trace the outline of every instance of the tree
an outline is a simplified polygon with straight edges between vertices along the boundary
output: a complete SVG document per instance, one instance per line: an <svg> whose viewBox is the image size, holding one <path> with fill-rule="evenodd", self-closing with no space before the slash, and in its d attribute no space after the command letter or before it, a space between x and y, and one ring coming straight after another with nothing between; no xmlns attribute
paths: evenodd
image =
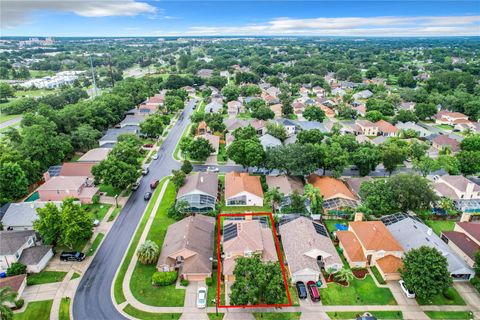
<svg viewBox="0 0 480 320"><path fill-rule="evenodd" d="M300 131L297 135L297 142L301 144L305 144L309 143L313 144L317 144L322 142L324 136L322 132L318 129L314 129L310 130L304 130Z"/></svg>
<svg viewBox="0 0 480 320"><path fill-rule="evenodd" d="M463 175L468 175L475 174L479 172L480 172L480 151L465 151L463 150L458 153L457 152L456 158L458 159L460 166L460 171L461 171Z"/></svg>
<svg viewBox="0 0 480 320"><path fill-rule="evenodd" d="M14 97L15 90L8 84L4 82L0 82L0 102L4 102L8 101L8 98Z"/></svg>
<svg viewBox="0 0 480 320"><path fill-rule="evenodd" d="M260 142L256 139L240 139L240 140L236 138L230 145L227 149L227 154L228 158L232 160L236 163L241 165L248 170L249 167L257 167L262 164L265 157L265 152Z"/></svg>
<svg viewBox="0 0 480 320"><path fill-rule="evenodd" d="M436 248L427 246L422 246L420 247L406 252L403 258L403 269L400 270L402 278L405 282L406 287L414 292L418 298L424 300L442 293L452 285L452 279L448 270L448 263L446 258Z"/></svg>
<svg viewBox="0 0 480 320"><path fill-rule="evenodd" d="M27 194L28 192L28 186L29 184L25 173L19 164L10 162L0 163L0 204L10 202L19 198Z"/></svg>
<svg viewBox="0 0 480 320"><path fill-rule="evenodd" d="M411 211L419 210L431 209L431 204L439 199L433 190L429 181L419 175L406 173L402 173L393 176L387 180L387 184L393 194L393 201L397 207L404 212Z"/></svg>
<svg viewBox="0 0 480 320"><path fill-rule="evenodd" d="M26 274L27 269L26 265L23 264L18 262L13 262L8 268L6 273L7 277L24 274Z"/></svg>
<svg viewBox="0 0 480 320"><path fill-rule="evenodd" d="M480 151L480 134L475 134L468 136L463 139L460 144L461 150L468 151Z"/></svg>
<svg viewBox="0 0 480 320"><path fill-rule="evenodd" d="M92 229L93 225L93 217L82 207L78 204L75 204L73 198L68 198L63 201L61 209L61 233L60 242L72 249L80 244L84 243L90 239L93 233Z"/></svg>
<svg viewBox="0 0 480 320"><path fill-rule="evenodd" d="M185 159L181 167L181 172L182 170L185 174L189 174L191 171L192 173L193 167L190 161L186 160Z"/></svg>
<svg viewBox="0 0 480 320"><path fill-rule="evenodd" d="M346 267L344 267L338 271L335 275L335 279L339 281L346 282L352 281L354 277L354 275L351 269Z"/></svg>
<svg viewBox="0 0 480 320"><path fill-rule="evenodd" d="M322 145L324 152L323 168L325 174L325 170L330 170L333 177L340 177L343 171L349 162L349 155L347 151L341 147L341 145L337 142L335 142L330 144Z"/></svg>
<svg viewBox="0 0 480 320"><path fill-rule="evenodd" d="M272 123L268 123L267 126L267 133L275 137L283 142L287 137L287 133L285 127L281 125L279 125Z"/></svg>
<svg viewBox="0 0 480 320"><path fill-rule="evenodd" d="M310 121L314 121L323 122L326 116L324 111L318 107L316 106L307 106L303 112L302 114L304 118Z"/></svg>
<svg viewBox="0 0 480 320"><path fill-rule="evenodd" d="M379 73L379 69L375 66L372 66L368 68L365 74L368 79L371 79L377 77L378 73Z"/></svg>
<svg viewBox="0 0 480 320"><path fill-rule="evenodd" d="M303 194L304 198L308 199L310 204L311 213L314 214L321 214L321 213L323 209L323 197L320 192L319 188L315 187L311 184L307 183L304 188L304 192Z"/></svg>
<svg viewBox="0 0 480 320"><path fill-rule="evenodd" d="M361 185L359 194L362 200L363 206L369 210L374 215L378 216L391 213L394 209L395 205L393 202L393 192L388 184L386 179L377 179L369 181L363 182Z"/></svg>
<svg viewBox="0 0 480 320"><path fill-rule="evenodd" d="M269 203L272 208L272 212L276 212L276 206L279 205L284 198L284 194L280 191L278 187L272 187L274 188L269 188L269 189L265 194L264 196L265 202Z"/></svg>
<svg viewBox="0 0 480 320"><path fill-rule="evenodd" d="M407 159L407 149L399 146L395 144L390 143L383 146L382 149L382 163L388 172L390 176L394 170Z"/></svg>
<svg viewBox="0 0 480 320"><path fill-rule="evenodd" d="M460 174L460 162L456 157L448 155L439 155L437 159L437 163L438 163L440 169L444 169L448 174L452 175L456 175Z"/></svg>
<svg viewBox="0 0 480 320"><path fill-rule="evenodd" d="M249 139L258 140L257 133L256 135L256 131L250 124L247 126L242 128L238 128L234 130L232 134L235 138L235 140L247 140Z"/></svg>
<svg viewBox="0 0 480 320"><path fill-rule="evenodd" d="M479 251L477 252L476 252L474 261L475 261L474 265L474 269L475 273L477 276L477 278L480 273L480 251Z"/></svg>
<svg viewBox="0 0 480 320"><path fill-rule="evenodd" d="M369 174L370 172L375 170L378 165L381 161L382 155L378 148L370 144L365 145L359 148L353 153L351 157L352 159L352 163L357 167L359 171L359 175L363 177Z"/></svg>
<svg viewBox="0 0 480 320"><path fill-rule="evenodd" d="M227 102L237 100L240 94L240 91L238 87L234 85L226 85L222 90L222 94L224 95L227 100Z"/></svg>
<svg viewBox="0 0 480 320"><path fill-rule="evenodd" d="M38 219L34 223L34 229L41 235L42 239L45 244L49 244L56 245L61 237L62 233L62 227L61 212L57 206L53 203L49 202L42 208L37 208L37 213Z"/></svg>
<svg viewBox="0 0 480 320"><path fill-rule="evenodd" d="M416 170L420 171L423 177L425 177L432 172L440 169L439 165L437 161L427 156L422 157L422 158L413 160L413 165Z"/></svg>
<svg viewBox="0 0 480 320"><path fill-rule="evenodd" d="M183 155L187 154L189 150L191 145L193 144L193 140L192 137L188 136L184 136L180 139L179 143L179 147Z"/></svg>
<svg viewBox="0 0 480 320"><path fill-rule="evenodd" d="M283 173L300 176L309 174L317 170L318 164L324 157L314 145L308 144L303 145L296 143L267 149L265 160L265 168L272 170L276 169Z"/></svg>
<svg viewBox="0 0 480 320"><path fill-rule="evenodd" d="M437 107L432 103L417 103L415 106L415 114L420 120L424 120L432 118L437 112Z"/></svg>
<svg viewBox="0 0 480 320"><path fill-rule="evenodd" d="M383 114L379 111L375 110L371 111L368 111L365 116L366 119L372 122L376 122L383 119L384 118Z"/></svg>
<svg viewBox="0 0 480 320"><path fill-rule="evenodd" d="M12 311L10 306L14 303L17 296L16 292L11 289L13 288L6 286L8 287L4 287L0 288L0 319L3 320L12 320L13 318L13 311Z"/></svg>
<svg viewBox="0 0 480 320"><path fill-rule="evenodd" d="M163 124L164 126L164 120L160 114L153 114L145 119L140 125L141 132L144 134L149 137L157 138L162 134L164 129Z"/></svg>
<svg viewBox="0 0 480 320"><path fill-rule="evenodd" d="M140 174L139 169L139 165L134 165L124 162L114 155L110 154L107 159L103 160L97 165L92 168L92 174L94 175L96 183L102 183L110 185L119 190L123 190L127 187L133 183L139 178Z"/></svg>
<svg viewBox="0 0 480 320"><path fill-rule="evenodd" d="M193 160L201 161L205 161L215 150L208 140L205 139L201 137L200 137L194 140L193 140L193 141L189 147L188 152L190 156Z"/></svg>
<svg viewBox="0 0 480 320"><path fill-rule="evenodd" d="M252 112L252 117L261 120L266 120L273 119L275 116L275 114L270 108L266 107L260 107L258 108Z"/></svg>
<svg viewBox="0 0 480 320"><path fill-rule="evenodd" d="M181 170L173 170L172 173L173 176L170 179L171 181L175 186L177 190L185 183L186 173Z"/></svg>
<svg viewBox="0 0 480 320"><path fill-rule="evenodd" d="M401 72L397 80L398 85L402 87L406 87L413 88L416 86L416 81L414 80L412 72Z"/></svg>
<svg viewBox="0 0 480 320"><path fill-rule="evenodd" d="M101 136L101 132L93 128L88 124L81 124L71 133L71 137L72 145L77 151L85 152L99 145L97 141Z"/></svg>
<svg viewBox="0 0 480 320"><path fill-rule="evenodd" d="M427 143L417 142L417 140L413 140L415 141L411 142L408 148L408 156L413 160L418 160L422 158L426 155L427 150L429 149L429 145Z"/></svg>
<svg viewBox="0 0 480 320"><path fill-rule="evenodd" d="M221 132L225 131L225 125L223 121L224 120L222 115L220 114L214 113L210 113L205 115L205 121L212 131L217 132Z"/></svg>
<svg viewBox="0 0 480 320"><path fill-rule="evenodd" d="M146 264L151 264L155 263L158 259L160 252L159 246L153 241L149 240L146 240L145 242L140 245L137 251L137 255L139 262L145 265Z"/></svg>
<svg viewBox="0 0 480 320"><path fill-rule="evenodd" d="M395 123L400 122L418 122L418 118L414 112L407 110L399 110L393 119L393 120Z"/></svg>

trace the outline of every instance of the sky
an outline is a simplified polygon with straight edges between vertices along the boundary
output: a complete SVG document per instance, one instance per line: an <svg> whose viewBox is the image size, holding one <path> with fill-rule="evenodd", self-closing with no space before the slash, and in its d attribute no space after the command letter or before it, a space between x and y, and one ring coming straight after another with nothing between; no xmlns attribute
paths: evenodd
<svg viewBox="0 0 480 320"><path fill-rule="evenodd" d="M334 1L227 1L195 1L89 0L0 0L0 36L109 36L113 37L124 36L263 36L358 36L362 37L377 36L385 37L408 36L480 36L480 0L466 1L419 0L415 1L344 1L340 0Z"/></svg>

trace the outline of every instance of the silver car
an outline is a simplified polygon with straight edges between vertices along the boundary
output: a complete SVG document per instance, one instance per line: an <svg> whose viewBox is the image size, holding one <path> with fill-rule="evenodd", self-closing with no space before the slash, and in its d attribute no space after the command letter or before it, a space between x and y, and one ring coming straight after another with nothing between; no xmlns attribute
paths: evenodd
<svg viewBox="0 0 480 320"><path fill-rule="evenodd" d="M206 307L207 301L207 289L204 287L200 287L197 291L197 308L198 308L202 309Z"/></svg>

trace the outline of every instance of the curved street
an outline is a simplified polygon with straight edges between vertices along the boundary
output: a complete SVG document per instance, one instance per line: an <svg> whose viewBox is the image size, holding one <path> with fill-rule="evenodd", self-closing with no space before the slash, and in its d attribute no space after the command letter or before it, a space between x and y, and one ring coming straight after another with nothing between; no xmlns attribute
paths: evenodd
<svg viewBox="0 0 480 320"><path fill-rule="evenodd" d="M173 169L177 169L181 166L172 156L176 146L190 120L189 118L197 101L193 99L188 102L186 107L164 141L159 151L159 159L151 162L149 167L150 173L141 180L141 184L138 190L133 192L102 244L90 265L83 276L75 294L72 310L74 319L124 319L112 303L111 290L115 275L125 253L128 249L131 239L148 203L143 198L145 192L150 190L149 183L152 179L161 179L170 174Z"/></svg>

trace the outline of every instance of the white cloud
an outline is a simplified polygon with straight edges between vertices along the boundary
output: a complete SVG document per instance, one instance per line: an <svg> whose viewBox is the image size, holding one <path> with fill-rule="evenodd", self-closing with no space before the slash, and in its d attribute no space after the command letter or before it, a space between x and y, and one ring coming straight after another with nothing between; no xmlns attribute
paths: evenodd
<svg viewBox="0 0 480 320"><path fill-rule="evenodd" d="M91 0L1 0L0 20L1 20L1 29L14 27L28 22L30 14L35 11L49 11L72 12L80 16L87 17L127 16L135 16L143 13L154 14L158 13L158 9L152 6L147 3L134 0L99 0L95 1Z"/></svg>
<svg viewBox="0 0 480 320"><path fill-rule="evenodd" d="M236 26L198 26L192 27L187 31L187 35L306 35L337 36L452 36L456 35L467 36L480 36L480 16L460 16L440 17L430 16L408 17L397 17L387 16L385 17L373 17L369 18L361 17L327 18L302 19L282 18L277 18L261 24L252 24Z"/></svg>

